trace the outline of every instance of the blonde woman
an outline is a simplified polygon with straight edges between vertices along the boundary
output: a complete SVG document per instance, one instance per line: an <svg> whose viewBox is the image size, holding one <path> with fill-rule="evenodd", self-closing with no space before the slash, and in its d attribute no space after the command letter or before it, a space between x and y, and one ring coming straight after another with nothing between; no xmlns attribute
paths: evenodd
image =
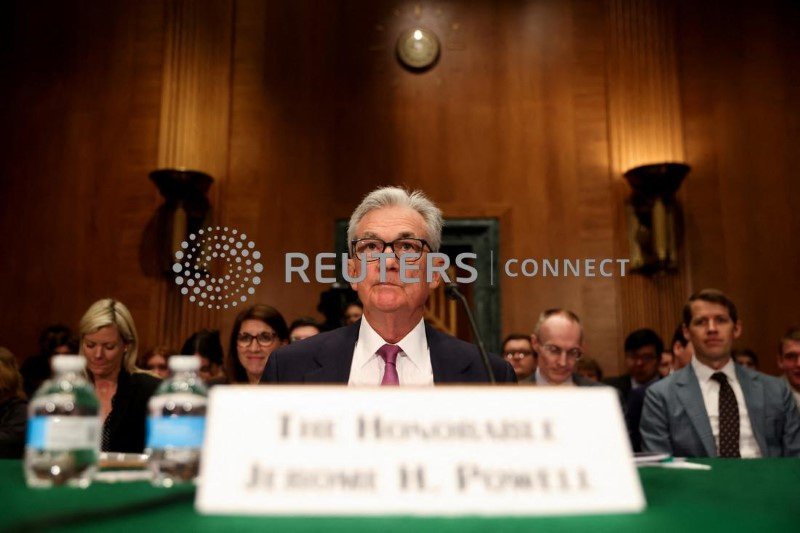
<svg viewBox="0 0 800 533"><path fill-rule="evenodd" d="M126 306L120 302L110 298L97 301L85 313L79 324L80 352L87 358L87 372L96 390L101 405L102 433L102 451L141 453L144 449L147 406L150 397L159 384L160 380L136 366L138 343L138 337L132 317Z"/></svg>

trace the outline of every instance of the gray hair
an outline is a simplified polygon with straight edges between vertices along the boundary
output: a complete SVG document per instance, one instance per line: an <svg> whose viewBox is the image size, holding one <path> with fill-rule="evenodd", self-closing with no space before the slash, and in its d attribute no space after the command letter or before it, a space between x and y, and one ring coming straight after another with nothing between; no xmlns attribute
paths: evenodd
<svg viewBox="0 0 800 533"><path fill-rule="evenodd" d="M353 212L349 221L347 237L349 243L355 238L356 228L361 219L374 209L397 206L411 208L420 214L424 220L426 231L425 238L433 252L437 252L441 244L441 238L442 228L444 223L441 210L420 190L410 192L404 188L396 187L382 187L370 192Z"/></svg>
<svg viewBox="0 0 800 533"><path fill-rule="evenodd" d="M535 326L533 334L539 339L541 327L546 320L554 316L561 316L578 325L580 329L580 343L583 344L583 330L581 322L578 316L573 311L557 308L553 308L544 311L540 314L537 322Z"/></svg>

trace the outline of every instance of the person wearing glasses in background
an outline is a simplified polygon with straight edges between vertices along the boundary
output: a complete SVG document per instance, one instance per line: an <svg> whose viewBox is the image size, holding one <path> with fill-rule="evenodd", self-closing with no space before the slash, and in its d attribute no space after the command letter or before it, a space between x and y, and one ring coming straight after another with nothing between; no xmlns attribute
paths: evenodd
<svg viewBox="0 0 800 533"><path fill-rule="evenodd" d="M628 374L604 379L604 383L615 387L621 392L624 402L637 401L631 399L632 391L642 388L646 388L660 378L659 369L660 360L663 349L663 342L656 332L647 328L643 328L634 331L627 336L624 343L625 359ZM643 393L639 396L643 401Z"/></svg>
<svg viewBox="0 0 800 533"><path fill-rule="evenodd" d="M285 320L278 310L268 305L258 304L241 311L235 320L231 335L229 348L225 362L226 374L230 384L258 384L272 352L289 342L289 332Z"/></svg>
<svg viewBox="0 0 800 533"><path fill-rule="evenodd" d="M530 335L519 333L512 333L505 338L502 344L502 355L504 359L510 363L513 368L519 383L529 385L535 385L535 373L537 366L537 357L534 351Z"/></svg>
<svg viewBox="0 0 800 533"><path fill-rule="evenodd" d="M423 320L424 308L430 292L441 284L440 274L430 267L443 265L443 259L430 254L439 250L443 220L441 211L420 191L409 192L399 187L383 187L370 192L352 214L348 228L349 253L348 279L363 305L363 317L353 324L317 335L277 350L268 361L262 383L336 383L354 385L430 385L441 383L477 383L490 381L476 346L436 330ZM490 362L497 382L517 382L512 367L496 355L490 355Z"/></svg>
<svg viewBox="0 0 800 533"><path fill-rule="evenodd" d="M578 375L575 371L577 362L584 355L583 332L579 317L574 312L563 309L550 309L541 313L531 338L533 349L538 355L538 367L534 373L535 385L568 386L604 386L598 383Z"/></svg>

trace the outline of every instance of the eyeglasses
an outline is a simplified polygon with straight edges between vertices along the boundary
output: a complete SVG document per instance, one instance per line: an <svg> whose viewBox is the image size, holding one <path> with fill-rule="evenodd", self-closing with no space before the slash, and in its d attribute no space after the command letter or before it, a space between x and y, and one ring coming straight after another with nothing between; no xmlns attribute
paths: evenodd
<svg viewBox="0 0 800 533"><path fill-rule="evenodd" d="M237 337L237 342L239 346L245 347L249 347L255 339L260 346L265 347L269 346L276 340L277 336L276 334L268 332L263 332L255 336L247 333L240 333Z"/></svg>
<svg viewBox="0 0 800 533"><path fill-rule="evenodd" d="M566 355L567 359L575 361L580 359L583 355L582 349L577 348L573 348L567 349L551 344L543 344L544 353L545 353L551 356L556 357L560 357L563 352Z"/></svg>
<svg viewBox="0 0 800 533"><path fill-rule="evenodd" d="M528 356L531 356L535 353L531 350L509 350L502 353L503 357L507 359L523 359Z"/></svg>
<svg viewBox="0 0 800 533"><path fill-rule="evenodd" d="M402 259L406 262L416 262L422 254L425 246L431 247L426 240L415 238L402 238L389 242L384 241L376 238L363 238L351 240L352 253L358 256L365 254L367 262L375 261L379 258L377 254L383 253L387 246L390 247L398 260Z"/></svg>

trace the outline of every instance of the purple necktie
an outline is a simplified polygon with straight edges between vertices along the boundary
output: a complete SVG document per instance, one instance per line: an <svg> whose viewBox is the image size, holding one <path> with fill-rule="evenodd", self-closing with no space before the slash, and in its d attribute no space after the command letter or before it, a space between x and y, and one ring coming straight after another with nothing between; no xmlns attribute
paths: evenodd
<svg viewBox="0 0 800 533"><path fill-rule="evenodd" d="M383 378L381 382L381 386L394 386L399 385L399 380L397 372L396 363L397 357L401 349L399 346L390 344L385 344L376 352L385 360L385 369Z"/></svg>

